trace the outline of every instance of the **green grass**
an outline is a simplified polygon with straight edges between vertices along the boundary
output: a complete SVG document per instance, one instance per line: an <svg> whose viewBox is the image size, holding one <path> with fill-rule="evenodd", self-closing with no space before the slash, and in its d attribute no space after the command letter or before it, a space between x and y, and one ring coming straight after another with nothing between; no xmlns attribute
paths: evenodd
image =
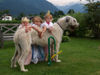
<svg viewBox="0 0 100 75"><path fill-rule="evenodd" d="M57 63L53 62L51 66L49 66L48 67L47 62L40 62L37 64L35 64L31 63L30 65L26 66L25 67L29 69L29 72L24 73L20 71L19 65L17 68L10 68L10 61L14 53L14 43L10 41L5 42L5 47L2 49L0 49L0 75L29 75L100 75L100 40L89 39L83 38L71 38L71 41L66 43L62 43L60 49L63 50L63 53L59 55L59 57L62 61L61 63Z"/></svg>

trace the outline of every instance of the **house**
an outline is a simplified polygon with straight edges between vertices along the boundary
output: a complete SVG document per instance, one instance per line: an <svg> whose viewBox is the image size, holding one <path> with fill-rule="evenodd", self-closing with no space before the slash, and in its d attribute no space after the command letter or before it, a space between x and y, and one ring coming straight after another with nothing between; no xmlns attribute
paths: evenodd
<svg viewBox="0 0 100 75"><path fill-rule="evenodd" d="M12 16L10 15L5 14L2 16L2 20L5 21L12 21Z"/></svg>

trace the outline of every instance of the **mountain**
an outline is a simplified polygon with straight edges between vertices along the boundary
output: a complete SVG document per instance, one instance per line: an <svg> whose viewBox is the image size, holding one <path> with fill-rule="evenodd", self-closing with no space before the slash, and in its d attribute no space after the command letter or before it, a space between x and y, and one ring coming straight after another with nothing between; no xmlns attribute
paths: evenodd
<svg viewBox="0 0 100 75"><path fill-rule="evenodd" d="M57 8L61 10L65 13L67 13L70 9L74 9L75 12L82 12L82 13L86 12L85 9L84 5L79 3L73 3L75 4L71 3L73 4L62 6L56 6Z"/></svg>
<svg viewBox="0 0 100 75"><path fill-rule="evenodd" d="M0 10L3 10L8 9L12 15L19 15L20 13L31 14L39 14L41 12L47 12L49 9L51 12L58 11L58 9L52 4L45 0L0 0Z"/></svg>

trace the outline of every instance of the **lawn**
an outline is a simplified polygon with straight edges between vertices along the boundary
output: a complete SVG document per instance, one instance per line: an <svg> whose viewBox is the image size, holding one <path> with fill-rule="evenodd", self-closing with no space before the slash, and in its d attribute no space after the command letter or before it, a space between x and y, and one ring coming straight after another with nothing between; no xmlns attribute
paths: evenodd
<svg viewBox="0 0 100 75"><path fill-rule="evenodd" d="M100 75L100 40L91 39L83 38L71 38L71 42L61 43L61 48L59 49L63 51L62 54L59 55L59 57L62 61L61 63L57 63L53 62L51 66L49 66L48 67L47 62L40 62L37 64L35 64L31 63L30 65L26 66L25 67L29 69L29 72L24 73L20 71L19 65L17 68L10 68L10 61L14 53L14 43L11 41L6 41L5 43L5 47L2 49L0 49L0 75Z"/></svg>

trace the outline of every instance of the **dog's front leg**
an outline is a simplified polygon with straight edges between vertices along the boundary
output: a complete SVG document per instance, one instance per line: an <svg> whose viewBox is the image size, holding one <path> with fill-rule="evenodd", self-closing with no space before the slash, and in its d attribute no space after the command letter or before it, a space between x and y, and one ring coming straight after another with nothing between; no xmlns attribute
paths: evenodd
<svg viewBox="0 0 100 75"><path fill-rule="evenodd" d="M60 43L58 42L56 42L56 53L60 52L59 51ZM60 62L62 61L58 59L58 53L56 56L56 62Z"/></svg>

